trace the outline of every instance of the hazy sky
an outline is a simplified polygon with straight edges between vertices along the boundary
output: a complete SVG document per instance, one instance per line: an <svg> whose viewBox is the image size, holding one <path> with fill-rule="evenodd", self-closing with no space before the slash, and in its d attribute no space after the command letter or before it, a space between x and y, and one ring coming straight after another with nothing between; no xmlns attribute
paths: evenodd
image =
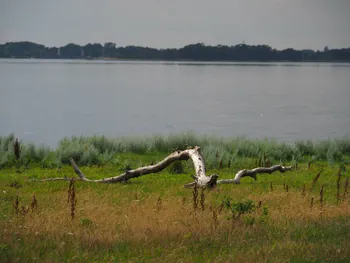
<svg viewBox="0 0 350 263"><path fill-rule="evenodd" d="M214 45L218 44L233 45L244 42L248 44L267 44L279 49L291 47L299 49L305 48L320 49L327 45L331 48L350 47L350 0L0 0L0 42L27 40L51 46L64 45L71 42L79 44L86 44L90 42L115 42L117 46L132 45L150 46L159 48L172 47L180 47L187 44L201 42Z"/></svg>

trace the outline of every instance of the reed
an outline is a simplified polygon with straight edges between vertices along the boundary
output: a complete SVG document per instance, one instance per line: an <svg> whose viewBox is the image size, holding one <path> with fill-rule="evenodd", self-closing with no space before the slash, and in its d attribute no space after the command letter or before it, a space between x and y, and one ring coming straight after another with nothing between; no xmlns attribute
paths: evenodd
<svg viewBox="0 0 350 263"><path fill-rule="evenodd" d="M321 208L323 208L324 198L324 185L322 185L320 191L320 204Z"/></svg>
<svg viewBox="0 0 350 263"><path fill-rule="evenodd" d="M310 208L312 209L314 204L314 197L311 198Z"/></svg>
<svg viewBox="0 0 350 263"><path fill-rule="evenodd" d="M345 182L344 187L343 199L345 200L346 196L347 198L349 183L349 177L347 177Z"/></svg>
<svg viewBox="0 0 350 263"><path fill-rule="evenodd" d="M340 194L341 178L341 169L338 170L337 185L337 192L336 196L337 198L337 202L340 202L341 196L340 198Z"/></svg>
<svg viewBox="0 0 350 263"><path fill-rule="evenodd" d="M198 206L198 189L197 185L195 185L192 192L193 209L195 211L197 210Z"/></svg>
<svg viewBox="0 0 350 263"><path fill-rule="evenodd" d="M321 172L323 171L318 172L318 173L315 177L312 182L312 184L310 188L310 192L311 192L318 181L321 175Z"/></svg>
<svg viewBox="0 0 350 263"><path fill-rule="evenodd" d="M205 189L203 187L201 190L200 203L202 212L203 211L205 210L205 191L204 193Z"/></svg>
<svg viewBox="0 0 350 263"><path fill-rule="evenodd" d="M70 209L70 214L71 220L74 220L76 212L77 199L75 187L75 179L73 178L71 179L70 180L68 190L68 197L67 201L69 205Z"/></svg>

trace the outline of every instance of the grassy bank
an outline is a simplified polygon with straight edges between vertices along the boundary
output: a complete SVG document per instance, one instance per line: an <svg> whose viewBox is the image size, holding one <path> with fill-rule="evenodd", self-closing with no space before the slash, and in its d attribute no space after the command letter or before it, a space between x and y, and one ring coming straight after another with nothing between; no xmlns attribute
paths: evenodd
<svg viewBox="0 0 350 263"><path fill-rule="evenodd" d="M59 167L60 165L69 163L69 158L74 158L78 164L85 165L101 165L112 163L116 154L128 152L138 154L148 154L153 152L168 153L178 149L186 149L186 147L198 145L202 147L207 166L212 167L216 167L218 156L222 163L234 162L236 160L242 158L258 158L263 155L276 162L302 162L325 161L332 163L344 161L347 162L350 158L350 138L333 139L318 141L297 141L293 143L289 143L279 142L273 139L263 139L257 140L240 137L234 138L224 138L209 136L200 136L189 133L175 135L143 137L130 137L108 138L104 136L82 137L74 137L62 139L55 150L48 147L31 144L21 143L21 157L20 162L24 164L32 162L39 163L44 167ZM15 136L11 134L8 136L0 137L0 167L9 167L14 164L13 143Z"/></svg>
<svg viewBox="0 0 350 263"><path fill-rule="evenodd" d="M153 137L134 140L126 139L109 139L102 137L64 139L55 150L22 144L21 161L25 162L29 156L32 161L26 166L17 164L13 154L12 138L1 138L2 155L13 161L12 165L8 160L0 171L0 262L204 262L350 262L350 190L347 182L350 166L347 162L349 139L337 140L297 143L292 145L263 140L225 139L192 136ZM190 161L171 167L160 173L136 178L127 183L110 185L75 182L73 200L70 182L32 182L28 180L52 177L74 177L73 169L64 163L77 145L76 158L82 164L89 164L89 158L84 157L92 146L96 149L98 157L109 152L110 160L80 167L89 178L102 178L116 175L128 168L133 168L161 160L172 150L197 144L202 146L208 167L207 174L217 173L221 179L233 177L235 172L243 168L255 168L262 155L274 164L282 162L289 164L298 161L298 168L284 174L259 175L257 181L244 177L239 185L219 185L215 190L195 193L192 189L183 189L183 184L190 182L194 170ZM55 162L45 164L45 156L55 156Z"/></svg>

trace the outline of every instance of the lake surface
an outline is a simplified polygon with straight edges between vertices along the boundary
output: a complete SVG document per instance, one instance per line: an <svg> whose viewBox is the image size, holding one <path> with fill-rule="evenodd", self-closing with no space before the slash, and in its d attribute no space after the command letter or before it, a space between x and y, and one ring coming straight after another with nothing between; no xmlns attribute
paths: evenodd
<svg viewBox="0 0 350 263"><path fill-rule="evenodd" d="M191 131L201 134L224 136L244 136L252 138L272 137L285 141L293 141L297 139L320 139L346 136L350 135L350 64L302 63L216 63L100 61L58 60L3 60L0 63L0 135L7 135L13 131L21 140L54 146L65 136L103 134L107 136L145 135L177 133Z"/></svg>

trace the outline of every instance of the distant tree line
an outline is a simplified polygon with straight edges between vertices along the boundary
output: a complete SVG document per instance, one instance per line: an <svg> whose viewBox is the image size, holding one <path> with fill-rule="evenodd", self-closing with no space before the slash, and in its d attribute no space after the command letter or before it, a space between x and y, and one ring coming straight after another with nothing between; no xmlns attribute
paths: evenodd
<svg viewBox="0 0 350 263"><path fill-rule="evenodd" d="M128 59L161 60L184 60L207 61L305 61L350 61L350 48L336 49L330 49L326 46L323 51L305 50L297 50L290 48L282 50L277 50L265 45L252 45L240 44L233 46L227 46L223 45L211 46L200 43L188 45L178 49L159 49L137 46L117 47L115 43L108 42L103 45L96 43L83 46L71 43L61 47L49 47L31 42L26 41L24 42L11 42L0 45L0 58L43 58L54 59L58 58L65 59L90 59L105 58Z"/></svg>

